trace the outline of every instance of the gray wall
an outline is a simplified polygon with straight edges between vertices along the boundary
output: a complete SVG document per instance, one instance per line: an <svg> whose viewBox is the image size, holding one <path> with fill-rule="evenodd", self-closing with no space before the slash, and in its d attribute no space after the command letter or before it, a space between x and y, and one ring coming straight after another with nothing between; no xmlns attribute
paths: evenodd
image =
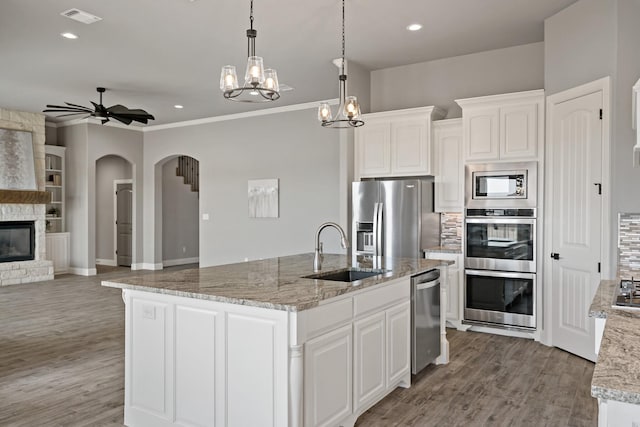
<svg viewBox="0 0 640 427"><path fill-rule="evenodd" d="M610 232L612 237L610 252L614 254L610 268L616 272L617 212L640 212L640 169L632 167L632 148L635 135L631 127L631 87L640 77L640 50L638 44L640 33L638 22L640 15L640 3L636 0L582 0L545 21L545 85L548 95L606 76L611 76L612 81L611 160L612 183Z"/></svg>
<svg viewBox="0 0 640 427"><path fill-rule="evenodd" d="M162 221L163 235L162 260L167 261L197 258L199 254L199 192L191 192L191 186L184 184L183 177L176 176L176 169L178 165L177 157L164 163L162 170Z"/></svg>
<svg viewBox="0 0 640 427"><path fill-rule="evenodd" d="M464 98L530 90L544 88L544 43L536 43L500 49L375 71L371 72L371 108L373 112L434 105L448 110L447 118L461 117L461 109L453 100Z"/></svg>
<svg viewBox="0 0 640 427"><path fill-rule="evenodd" d="M317 122L315 108L184 127L145 132L144 145L144 209L146 213L144 225L144 246L145 265L153 264L157 266L161 262L162 210L162 164L166 159L181 154L188 155L200 161L200 219L205 212L210 215L210 221L200 220L200 266L206 266L313 251L314 233L323 221L340 221L342 202L340 195L340 140L342 132L323 128ZM280 191L280 218L248 219L247 188L248 179L278 178ZM333 231L327 231L323 238L327 252L340 252L338 235Z"/></svg>
<svg viewBox="0 0 640 427"><path fill-rule="evenodd" d="M128 179L132 178L131 164L122 157L112 155L108 155L97 160L96 165L96 183L95 188L96 212L95 249L96 259L105 260L116 262L114 243L115 224L114 211L114 180Z"/></svg>
<svg viewBox="0 0 640 427"><path fill-rule="evenodd" d="M73 271L83 274L91 274L95 268L96 250L95 240L96 236L96 160L108 155L117 155L127 160L131 165L134 193L134 227L133 264L142 261L142 197L141 193L142 177L142 148L143 132L135 129L126 129L90 123L84 123L58 128L58 144L67 147L66 159L67 179L66 196L67 228L70 233L70 265Z"/></svg>

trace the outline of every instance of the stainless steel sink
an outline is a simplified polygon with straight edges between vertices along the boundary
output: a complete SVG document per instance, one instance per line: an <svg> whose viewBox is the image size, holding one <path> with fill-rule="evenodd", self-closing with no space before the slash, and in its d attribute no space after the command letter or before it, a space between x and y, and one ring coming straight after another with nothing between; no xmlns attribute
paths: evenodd
<svg viewBox="0 0 640 427"><path fill-rule="evenodd" d="M304 278L333 281L346 282L352 282L379 275L390 272L389 270L379 269L344 268L343 269L317 273L302 277Z"/></svg>

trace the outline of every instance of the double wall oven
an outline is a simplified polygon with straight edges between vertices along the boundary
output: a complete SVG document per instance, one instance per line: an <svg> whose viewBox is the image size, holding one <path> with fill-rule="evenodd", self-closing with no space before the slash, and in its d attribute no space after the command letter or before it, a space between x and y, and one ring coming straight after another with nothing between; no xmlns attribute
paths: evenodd
<svg viewBox="0 0 640 427"><path fill-rule="evenodd" d="M536 250L537 162L466 165L465 229L465 293L464 322L506 327L536 329Z"/></svg>

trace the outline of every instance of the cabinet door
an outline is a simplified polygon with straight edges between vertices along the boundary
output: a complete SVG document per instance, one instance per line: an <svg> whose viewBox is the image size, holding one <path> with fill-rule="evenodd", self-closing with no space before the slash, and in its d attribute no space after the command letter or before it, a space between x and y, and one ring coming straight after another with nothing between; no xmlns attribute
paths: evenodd
<svg viewBox="0 0 640 427"><path fill-rule="evenodd" d="M410 354L411 338L410 333L411 321L410 302L406 302L390 309L386 312L387 362L387 387L400 383L406 375L410 373Z"/></svg>
<svg viewBox="0 0 640 427"><path fill-rule="evenodd" d="M69 233L46 233L46 255L47 259L53 261L54 274L66 273L69 269Z"/></svg>
<svg viewBox="0 0 640 427"><path fill-rule="evenodd" d="M375 123L368 123L362 128L356 130L357 153L357 169L356 173L364 177L372 177L388 175L391 173L390 152L390 126L389 122L379 122Z"/></svg>
<svg viewBox="0 0 640 427"><path fill-rule="evenodd" d="M463 112L464 143L465 145L465 161L496 160L499 158L499 125L499 108L483 108L481 109L474 109Z"/></svg>
<svg viewBox="0 0 640 427"><path fill-rule="evenodd" d="M538 139L537 130L537 104L527 104L504 107L500 108L500 159L535 159L537 155L537 143Z"/></svg>
<svg viewBox="0 0 640 427"><path fill-rule="evenodd" d="M354 367L355 371L354 376L355 410L365 405L383 392L386 388L385 379L385 312L380 312L376 314L354 322Z"/></svg>
<svg viewBox="0 0 640 427"><path fill-rule="evenodd" d="M395 175L402 175L431 174L431 160L430 139L427 135L427 125L426 120L420 119L411 120L393 121L391 124L391 172Z"/></svg>
<svg viewBox="0 0 640 427"><path fill-rule="evenodd" d="M446 124L439 127L437 121L434 125L434 143L436 164L435 175L435 212L462 212L464 200L463 193L463 175L464 171L463 167L462 148L462 126L460 122L452 124Z"/></svg>
<svg viewBox="0 0 640 427"><path fill-rule="evenodd" d="M350 324L311 340L305 344L304 381L304 408L305 426L335 426L339 420L349 416L352 412L352 326Z"/></svg>
<svg viewBox="0 0 640 427"><path fill-rule="evenodd" d="M447 320L456 322L460 320L459 312L460 288L460 269L457 263L448 267L447 282L447 291L446 293L447 297L446 318Z"/></svg>

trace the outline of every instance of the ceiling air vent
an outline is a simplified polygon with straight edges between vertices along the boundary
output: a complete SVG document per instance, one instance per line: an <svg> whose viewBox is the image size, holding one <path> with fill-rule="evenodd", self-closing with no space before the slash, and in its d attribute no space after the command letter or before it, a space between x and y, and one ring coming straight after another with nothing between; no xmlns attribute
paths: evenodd
<svg viewBox="0 0 640 427"><path fill-rule="evenodd" d="M68 10L61 13L61 15L85 24L89 24L97 22L103 19L102 18L83 11L76 8L73 8Z"/></svg>

